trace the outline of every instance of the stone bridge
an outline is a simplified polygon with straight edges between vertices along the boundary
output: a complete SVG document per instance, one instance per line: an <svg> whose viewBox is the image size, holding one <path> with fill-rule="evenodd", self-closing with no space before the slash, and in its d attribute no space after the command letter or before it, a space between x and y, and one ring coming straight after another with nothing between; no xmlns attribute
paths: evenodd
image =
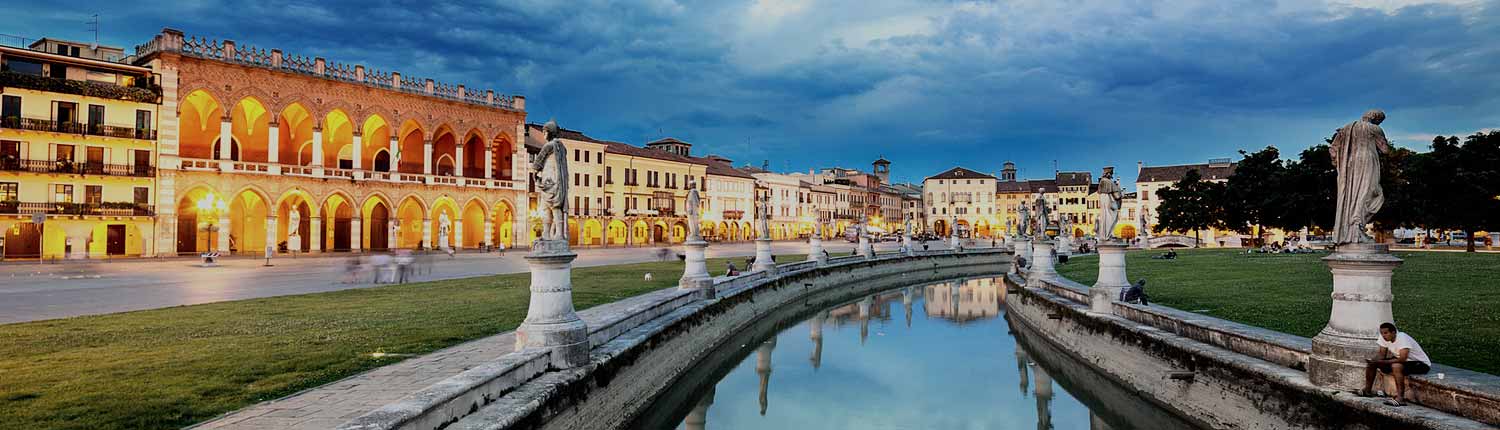
<svg viewBox="0 0 1500 430"><path fill-rule="evenodd" d="M1149 248L1180 247L1193 248L1197 247L1197 240L1191 236L1177 235L1164 235L1162 236L1154 236L1147 239L1147 244Z"/></svg>

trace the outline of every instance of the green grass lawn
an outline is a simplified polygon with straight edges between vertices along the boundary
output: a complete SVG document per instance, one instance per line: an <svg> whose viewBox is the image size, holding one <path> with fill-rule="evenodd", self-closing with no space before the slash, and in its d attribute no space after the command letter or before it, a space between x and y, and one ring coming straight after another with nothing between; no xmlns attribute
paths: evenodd
<svg viewBox="0 0 1500 430"><path fill-rule="evenodd" d="M1143 277L1148 280L1147 290L1153 302L1185 310L1306 337L1313 337L1326 325L1331 308L1332 276L1320 259L1327 254L1296 255L1264 254L1245 254L1243 250L1223 249L1180 250L1178 260L1152 260L1161 251L1132 251L1127 254L1127 273L1132 282ZM1395 271L1393 313L1401 330L1411 333L1436 362L1493 374L1500 374L1500 312L1500 254L1398 251L1394 254L1406 262ZM1075 258L1057 270L1066 277L1089 286L1097 279L1097 256Z"/></svg>
<svg viewBox="0 0 1500 430"><path fill-rule="evenodd" d="M371 359L370 353L420 354L513 329L525 319L529 297L529 275L525 273L208 304L56 320L0 325L0 429L177 429L257 402L273 399L397 361L402 358ZM682 270L682 263L675 261L573 269L575 307L582 309L675 285ZM726 259L709 259L709 271L717 276L724 273ZM802 261L804 255L777 256L779 262ZM646 271L654 274L652 282L642 281Z"/></svg>

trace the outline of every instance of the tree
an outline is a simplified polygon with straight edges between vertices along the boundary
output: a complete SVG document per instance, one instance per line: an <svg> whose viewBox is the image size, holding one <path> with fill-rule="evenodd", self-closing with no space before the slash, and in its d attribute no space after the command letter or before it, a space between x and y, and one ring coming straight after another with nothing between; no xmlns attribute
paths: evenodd
<svg viewBox="0 0 1500 430"><path fill-rule="evenodd" d="M1162 202L1158 205L1158 221L1153 230L1158 233L1173 231L1194 231L1195 242L1201 243L1200 230L1222 226L1222 205L1221 200L1224 188L1222 184L1203 181L1197 170L1189 170L1182 179L1170 187L1162 189L1157 193Z"/></svg>
<svg viewBox="0 0 1500 430"><path fill-rule="evenodd" d="M1279 150L1274 147L1267 147L1251 154L1241 150L1242 160L1235 165L1235 170L1224 185L1223 199L1222 224L1238 232L1252 234L1254 246L1260 246L1263 225L1276 225L1286 205L1284 193L1278 192L1284 188L1286 169L1279 157Z"/></svg>
<svg viewBox="0 0 1500 430"><path fill-rule="evenodd" d="M1273 192L1279 195L1281 205L1276 217L1277 221L1270 225L1286 231L1302 230L1302 228L1330 230L1333 224L1337 175L1332 163L1328 145L1316 145L1301 152L1299 160L1286 162L1282 177L1278 182L1279 187Z"/></svg>

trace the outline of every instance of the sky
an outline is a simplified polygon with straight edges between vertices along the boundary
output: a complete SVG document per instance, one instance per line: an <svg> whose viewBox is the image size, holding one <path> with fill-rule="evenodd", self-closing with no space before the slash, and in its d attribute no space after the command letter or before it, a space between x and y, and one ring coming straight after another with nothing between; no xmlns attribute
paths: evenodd
<svg viewBox="0 0 1500 430"><path fill-rule="evenodd" d="M956 165L995 175L1004 161L1016 162L1024 178L1051 177L1053 170L1098 172L1105 165L1117 166L1123 183L1133 183L1136 163L1164 165L1206 162L1210 158L1239 158L1237 151L1277 146L1286 157L1317 143L1371 107L1387 111L1386 133L1397 145L1424 151L1434 135L1464 135L1500 125L1500 0L1031 0L1001 1L829 0L676 1L536 0L370 2L363 0L216 2L205 1L121 3L103 0L56 2L9 1L0 22L0 43L19 44L17 37L90 40L89 15L100 14L100 43L128 48L147 41L163 28L265 48L526 96L529 121L553 120L597 138L639 145L668 135L694 144L694 155L719 154L739 164L768 162L775 171L797 171L834 166L865 169L880 155L892 160L893 181L917 181Z"/></svg>

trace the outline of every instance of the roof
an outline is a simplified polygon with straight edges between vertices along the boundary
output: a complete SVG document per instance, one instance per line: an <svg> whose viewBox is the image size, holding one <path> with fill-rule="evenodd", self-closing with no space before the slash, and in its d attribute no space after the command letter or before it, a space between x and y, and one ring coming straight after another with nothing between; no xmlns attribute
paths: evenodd
<svg viewBox="0 0 1500 430"><path fill-rule="evenodd" d="M579 131L559 127L559 137L563 139L601 144L605 144L607 141L596 139L586 135ZM544 124L528 123L527 125L528 131L535 129L536 133L528 133L528 136L535 135L540 143L542 138Z"/></svg>
<svg viewBox="0 0 1500 430"><path fill-rule="evenodd" d="M760 173L771 173L767 170L748 165L745 165L737 169L743 172L751 174Z"/></svg>
<svg viewBox="0 0 1500 430"><path fill-rule="evenodd" d="M658 140L647 143L647 145L670 144L679 144L691 146L691 144L671 137L666 137Z"/></svg>
<svg viewBox="0 0 1500 430"><path fill-rule="evenodd" d="M997 182L996 193L1024 193L1047 192L1058 192L1058 181L1054 179L1046 179L1044 180L1004 181Z"/></svg>
<svg viewBox="0 0 1500 430"><path fill-rule="evenodd" d="M1058 186L1071 186L1086 185L1092 183L1091 173L1087 172L1060 172L1056 174L1056 182Z"/></svg>
<svg viewBox="0 0 1500 430"><path fill-rule="evenodd" d="M729 164L712 159L706 158L694 158L707 166L706 173L712 175L736 177L748 179L754 179L754 177L730 166Z"/></svg>
<svg viewBox="0 0 1500 430"><path fill-rule="evenodd" d="M882 156L881 156L871 164L883 164L887 165L892 164L890 160L886 159Z"/></svg>
<svg viewBox="0 0 1500 430"><path fill-rule="evenodd" d="M1234 163L1224 164L1214 164L1205 163L1197 164L1166 166L1142 166L1135 182L1176 182L1182 179L1189 170L1197 170L1204 180L1226 180L1234 171L1235 167Z"/></svg>
<svg viewBox="0 0 1500 430"><path fill-rule="evenodd" d="M962 167L955 167L933 176L928 177L925 179L995 179L995 177L969 169Z"/></svg>

